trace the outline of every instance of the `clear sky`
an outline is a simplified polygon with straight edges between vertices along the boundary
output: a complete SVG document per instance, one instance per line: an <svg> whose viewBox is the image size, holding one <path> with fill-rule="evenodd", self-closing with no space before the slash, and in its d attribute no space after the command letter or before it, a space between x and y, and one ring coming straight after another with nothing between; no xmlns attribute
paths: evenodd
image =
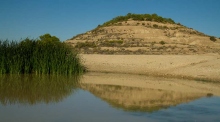
<svg viewBox="0 0 220 122"><path fill-rule="evenodd" d="M188 27L192 28L209 35L213 36L220 37L220 0L0 0L0 39L19 40L26 37L34 39L46 33L56 36L62 41L69 39L78 34L94 29L97 25L102 24L107 21L117 16L124 15L128 13L147 14L145 13L151 14L155 13L162 17L171 18L176 22L179 22L184 25Z"/></svg>

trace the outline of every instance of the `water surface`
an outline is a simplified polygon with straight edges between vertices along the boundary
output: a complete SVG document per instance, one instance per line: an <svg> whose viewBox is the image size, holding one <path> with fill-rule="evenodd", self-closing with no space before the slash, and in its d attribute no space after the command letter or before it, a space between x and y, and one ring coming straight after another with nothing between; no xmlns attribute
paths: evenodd
<svg viewBox="0 0 220 122"><path fill-rule="evenodd" d="M58 122L62 121L69 122L124 122L122 121L131 122L137 121L140 122L144 122L148 121L157 122L182 121L193 122L197 121L201 122L212 121L216 122L220 121L220 97L205 97L198 93L193 94L156 89L143 88L114 85L96 84L83 84L79 85L76 81L80 80L80 77L53 76L49 76L43 75L39 76L31 75L12 75L10 76L1 76L0 81L0 122L21 122L25 121L32 122Z"/></svg>

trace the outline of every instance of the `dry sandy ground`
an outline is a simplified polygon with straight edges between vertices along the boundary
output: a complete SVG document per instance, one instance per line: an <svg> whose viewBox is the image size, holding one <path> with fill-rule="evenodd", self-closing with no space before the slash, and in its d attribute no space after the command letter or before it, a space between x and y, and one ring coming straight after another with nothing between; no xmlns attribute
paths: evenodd
<svg viewBox="0 0 220 122"><path fill-rule="evenodd" d="M96 72L103 72L120 73L145 75L154 76L171 77L189 79L199 80L206 81L211 81L220 82L220 55L211 54L199 55L107 55L89 54L91 55L82 54L81 56L83 60L83 62L88 69L89 71Z"/></svg>
<svg viewBox="0 0 220 122"><path fill-rule="evenodd" d="M173 91L177 92L198 93L202 93L204 96L210 93L215 95L220 96L220 56L212 54L206 55L94 55L96 54L88 55L84 55L83 53L82 58L84 63L90 72L84 75L82 83L91 84L117 85L123 86L136 87L148 88L153 89ZM202 81L207 80L207 83ZM169 78L173 76L175 78ZM216 81L214 82L208 82L211 81ZM154 77L159 76L161 77Z"/></svg>

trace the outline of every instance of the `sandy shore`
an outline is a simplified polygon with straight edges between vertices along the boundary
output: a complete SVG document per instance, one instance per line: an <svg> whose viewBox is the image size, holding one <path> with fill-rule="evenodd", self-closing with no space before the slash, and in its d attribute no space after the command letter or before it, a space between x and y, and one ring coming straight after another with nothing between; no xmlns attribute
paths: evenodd
<svg viewBox="0 0 220 122"><path fill-rule="evenodd" d="M84 63L90 72L84 75L82 83L89 84L115 85L133 87L153 89L178 92L183 93L198 94L202 96L205 96L210 93L217 96L220 96L220 56L211 54L207 55L98 55L92 54L94 55L81 55ZM200 82L202 81L208 81L206 82ZM161 77L154 77L159 76ZM208 82L213 81L215 82Z"/></svg>
<svg viewBox="0 0 220 122"><path fill-rule="evenodd" d="M89 71L96 72L102 72L130 74L134 74L154 76L171 77L197 80L208 81L220 82L220 55L211 54L199 55L102 55L94 54L86 55L88 54L84 54L82 55L81 55L83 62L88 69Z"/></svg>

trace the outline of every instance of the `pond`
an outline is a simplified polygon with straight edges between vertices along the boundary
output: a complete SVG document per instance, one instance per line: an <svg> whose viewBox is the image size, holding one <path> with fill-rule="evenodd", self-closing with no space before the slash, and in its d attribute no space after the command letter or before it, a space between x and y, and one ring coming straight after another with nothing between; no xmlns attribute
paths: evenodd
<svg viewBox="0 0 220 122"><path fill-rule="evenodd" d="M154 87L155 88L139 87L134 85L128 85L128 78L133 77L130 75L125 75L123 78L122 75L104 74L94 73L96 74L87 74L84 76L57 76L37 75L1 75L0 80L0 121L3 122L58 122L62 121L69 122L121 122L125 121L128 122L147 122L145 121L154 122L168 122L172 121L203 122L209 121L216 122L220 121L220 97L215 96L207 97L200 93L183 92L177 91ZM144 82L150 79L151 82L164 81L166 81L170 79L155 78L155 81L151 78L144 75L145 79L139 78L145 81ZM107 83L110 78L113 82L118 80L122 81L122 84L118 83L113 84ZM134 78L141 77L142 76L137 76Z"/></svg>

